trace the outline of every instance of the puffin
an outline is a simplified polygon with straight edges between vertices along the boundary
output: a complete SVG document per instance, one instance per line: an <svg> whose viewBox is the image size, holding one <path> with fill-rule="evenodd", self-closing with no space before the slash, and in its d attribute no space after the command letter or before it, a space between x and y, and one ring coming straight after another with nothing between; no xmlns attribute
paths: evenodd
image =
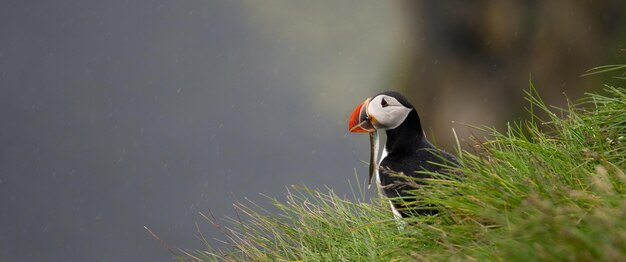
<svg viewBox="0 0 626 262"><path fill-rule="evenodd" d="M414 106L400 93L393 91L386 91L366 99L354 109L350 117L348 125L349 132L364 133L369 133L371 149L368 185L371 185L372 176L376 176L376 183L380 194L389 199L392 212L397 219L417 215L433 215L439 213L433 206L410 206L409 203L417 197L409 192L424 183L423 179L432 178L433 173L440 174L444 177L452 178L459 175L451 170L461 166L457 158L450 154L434 146L426 137L421 124L419 116ZM384 130L386 134L386 141L379 161L377 161L379 146L378 130ZM416 179L406 179L408 176Z"/></svg>

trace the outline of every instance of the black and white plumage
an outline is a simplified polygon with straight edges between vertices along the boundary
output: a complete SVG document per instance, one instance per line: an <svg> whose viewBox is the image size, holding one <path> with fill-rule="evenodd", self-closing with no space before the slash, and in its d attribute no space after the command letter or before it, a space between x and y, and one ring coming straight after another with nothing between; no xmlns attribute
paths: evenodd
<svg viewBox="0 0 626 262"><path fill-rule="evenodd" d="M414 185L422 183L418 181L408 182L398 174L419 178L428 178L432 176L419 171L425 171L431 173L441 173L445 167L456 167L460 165L457 159L448 153L437 148L428 141L424 134L417 111L406 98L397 92L387 91L367 99L353 111L349 124L349 132L370 132L372 146L371 169L370 176L376 176L378 188L387 198L414 197L408 192L414 189ZM397 217L405 217L415 214L435 214L436 210L429 208L425 208L414 210L407 210L402 201L392 201L391 206L392 210ZM380 163L376 166L376 156L378 152L377 130L385 130L387 137Z"/></svg>

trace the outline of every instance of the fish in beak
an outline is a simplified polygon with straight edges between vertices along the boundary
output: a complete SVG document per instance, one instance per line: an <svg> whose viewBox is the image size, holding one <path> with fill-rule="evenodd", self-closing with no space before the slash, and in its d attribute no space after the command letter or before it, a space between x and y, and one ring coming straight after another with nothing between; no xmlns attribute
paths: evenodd
<svg viewBox="0 0 626 262"><path fill-rule="evenodd" d="M368 188L371 187L372 178L377 170L379 146L378 132L374 126L375 118L371 117L368 112L368 106L371 98L365 99L365 101L355 108L351 115L348 128L350 132L368 132L370 140L370 156L369 171Z"/></svg>

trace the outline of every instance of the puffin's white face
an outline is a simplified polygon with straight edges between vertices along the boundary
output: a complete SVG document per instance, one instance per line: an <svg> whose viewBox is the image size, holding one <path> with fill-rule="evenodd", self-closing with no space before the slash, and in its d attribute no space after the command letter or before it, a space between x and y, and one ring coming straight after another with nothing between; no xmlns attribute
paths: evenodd
<svg viewBox="0 0 626 262"><path fill-rule="evenodd" d="M382 94L372 98L367 106L367 112L371 120L374 127L378 129L394 129L403 123L412 109L406 107L393 97Z"/></svg>

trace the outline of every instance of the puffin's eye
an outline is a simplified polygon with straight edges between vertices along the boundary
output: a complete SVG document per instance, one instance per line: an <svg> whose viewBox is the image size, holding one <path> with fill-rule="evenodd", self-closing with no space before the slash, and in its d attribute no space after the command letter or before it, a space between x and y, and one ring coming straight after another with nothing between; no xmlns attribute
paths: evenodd
<svg viewBox="0 0 626 262"><path fill-rule="evenodd" d="M388 104L384 98L382 98L381 103L381 105L383 108L388 106Z"/></svg>

